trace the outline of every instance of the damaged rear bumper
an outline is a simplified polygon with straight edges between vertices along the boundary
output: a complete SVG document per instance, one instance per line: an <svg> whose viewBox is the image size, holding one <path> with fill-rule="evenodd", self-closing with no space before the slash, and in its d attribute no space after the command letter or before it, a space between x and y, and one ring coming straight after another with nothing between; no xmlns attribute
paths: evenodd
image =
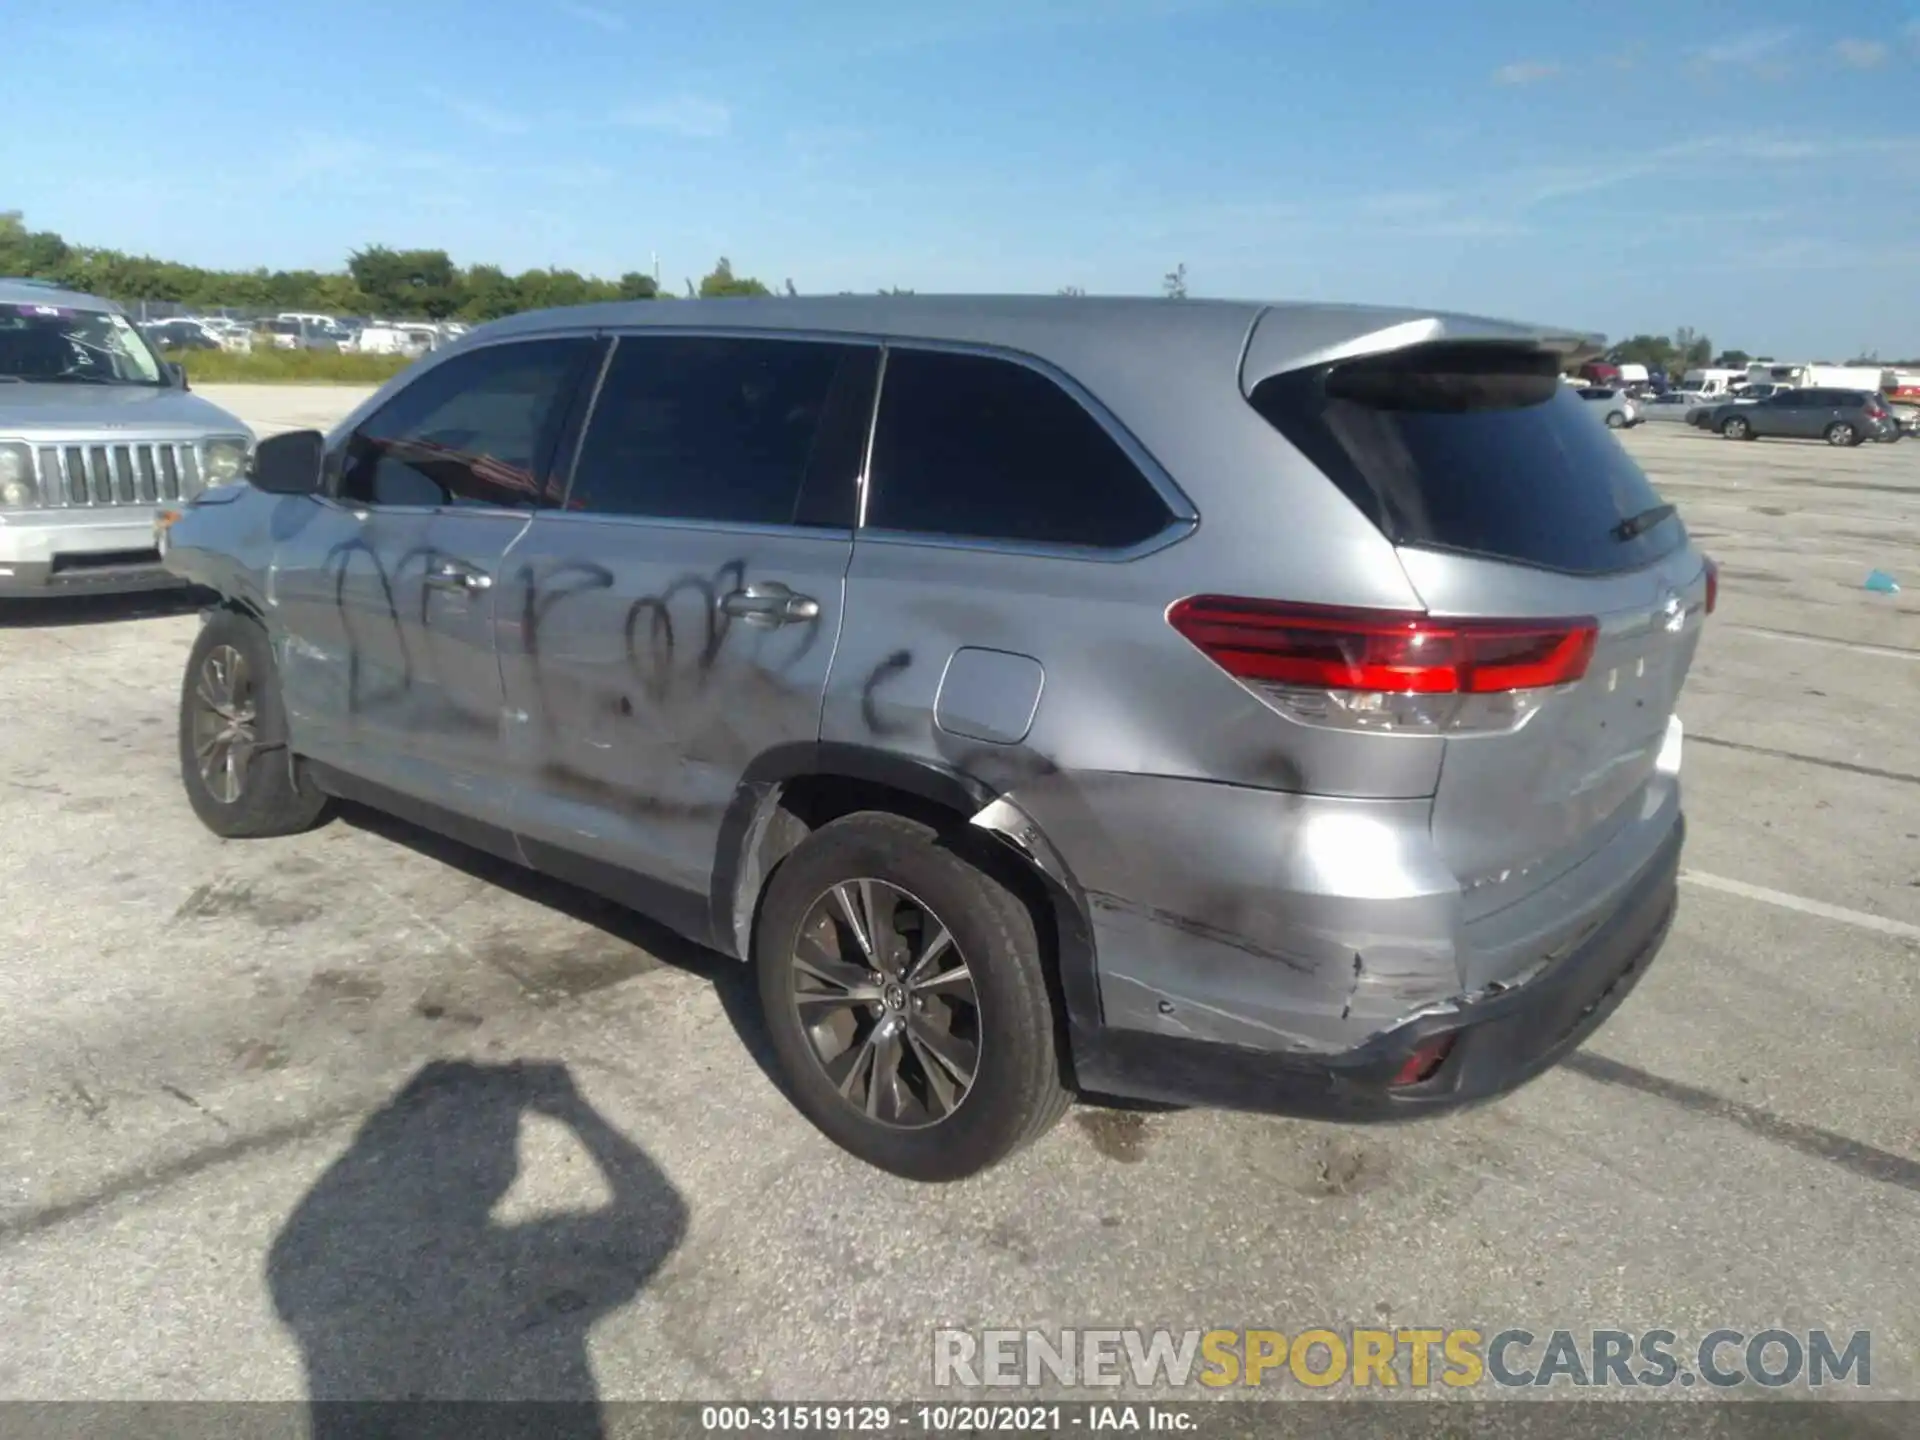
<svg viewBox="0 0 1920 1440"><path fill-rule="evenodd" d="M1355 1122L1394 1121L1470 1105L1510 1092L1559 1062L1595 1031L1638 983L1666 937L1674 915L1685 819L1676 817L1670 834L1621 895L1611 913L1579 946L1522 984L1431 1010L1385 1030L1355 1049L1335 1054L1288 1054L1104 1026L1073 1034L1073 1057L1078 1085L1092 1094ZM1412 1085L1394 1084L1411 1058L1448 1036L1453 1042L1436 1069Z"/></svg>

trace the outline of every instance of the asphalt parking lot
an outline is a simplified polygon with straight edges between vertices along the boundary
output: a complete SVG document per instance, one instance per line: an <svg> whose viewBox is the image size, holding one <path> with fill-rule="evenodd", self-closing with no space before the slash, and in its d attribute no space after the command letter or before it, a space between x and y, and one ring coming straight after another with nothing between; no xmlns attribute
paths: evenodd
<svg viewBox="0 0 1920 1440"><path fill-rule="evenodd" d="M741 969L594 901L399 825L356 815L296 840L221 843L195 823L175 778L179 670L197 622L179 605L113 601L0 611L0 1237L0 1397L271 1398L401 1392L623 1397L902 1397L930 1392L931 1326L1434 1326L1872 1331L1874 1393L1920 1396L1920 823L1920 447L1727 442L1675 426L1624 437L1722 567L1722 599L1682 702L1691 824L1682 912L1661 960L1615 1018L1572 1063L1489 1109L1416 1126L1360 1130L1250 1116L1081 1109L1015 1162L960 1188L919 1188L858 1166L802 1122L769 1079ZM362 392L206 387L264 433L341 414ZM509 1061L545 1062L540 1093L495 1069ZM1860 588L1874 566L1908 583L1895 597ZM622 1157L607 1182L588 1157L593 1144Z"/></svg>

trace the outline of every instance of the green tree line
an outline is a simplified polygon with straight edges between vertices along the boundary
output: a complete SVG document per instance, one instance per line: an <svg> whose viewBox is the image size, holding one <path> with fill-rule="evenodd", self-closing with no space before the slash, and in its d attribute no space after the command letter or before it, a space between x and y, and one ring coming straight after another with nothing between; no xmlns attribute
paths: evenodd
<svg viewBox="0 0 1920 1440"><path fill-rule="evenodd" d="M373 244L351 253L343 271L285 270L218 270L69 242L56 232L30 230L19 211L0 212L0 275L42 279L125 303L143 301L171 302L195 309L302 310L344 315L484 321L525 310L602 301L668 298L650 274L633 271L611 280L566 269L531 269L515 274L491 264L456 265L444 250L398 249ZM698 283L687 280L687 293L707 298L771 294L763 281L736 275L724 256Z"/></svg>
<svg viewBox="0 0 1920 1440"><path fill-rule="evenodd" d="M1681 327L1671 336L1636 334L1612 346L1605 357L1613 364L1640 364L1652 369L1660 369L1676 379L1687 370L1707 367L1741 369L1756 361L1768 361L1771 357L1755 355L1740 349L1715 350L1709 337L1688 327ZM1884 361L1876 353L1841 361L1815 359L1810 363L1901 368L1920 367L1920 360ZM1781 357L1799 362L1803 357Z"/></svg>

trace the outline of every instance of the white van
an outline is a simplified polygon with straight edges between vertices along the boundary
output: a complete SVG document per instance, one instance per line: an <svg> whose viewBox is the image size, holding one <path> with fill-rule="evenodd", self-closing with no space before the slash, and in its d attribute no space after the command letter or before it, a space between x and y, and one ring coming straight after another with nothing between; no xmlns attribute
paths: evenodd
<svg viewBox="0 0 1920 1440"><path fill-rule="evenodd" d="M1747 370L1721 367L1705 367L1686 370L1681 380L1680 389L1710 397L1724 396L1733 386L1745 383L1749 377Z"/></svg>

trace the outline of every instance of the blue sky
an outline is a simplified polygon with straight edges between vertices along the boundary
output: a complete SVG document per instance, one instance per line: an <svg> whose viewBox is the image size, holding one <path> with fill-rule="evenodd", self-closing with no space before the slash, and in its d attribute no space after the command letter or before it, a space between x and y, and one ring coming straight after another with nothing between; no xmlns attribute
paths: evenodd
<svg viewBox="0 0 1920 1440"><path fill-rule="evenodd" d="M214 265L335 268L366 242L445 247L461 262L565 266L608 275L652 265L674 289L726 254L740 272L801 289L1149 292L1181 261L1195 295L1414 302L1575 324L1616 335L1692 324L1723 346L1830 360L1859 349L1920 355L1920 4L1889 0L1614 0L1605 4L1389 0L721 0L671 6L652 0L153 0L36 7L0 0L12 122L0 128L0 205L77 240Z"/></svg>

